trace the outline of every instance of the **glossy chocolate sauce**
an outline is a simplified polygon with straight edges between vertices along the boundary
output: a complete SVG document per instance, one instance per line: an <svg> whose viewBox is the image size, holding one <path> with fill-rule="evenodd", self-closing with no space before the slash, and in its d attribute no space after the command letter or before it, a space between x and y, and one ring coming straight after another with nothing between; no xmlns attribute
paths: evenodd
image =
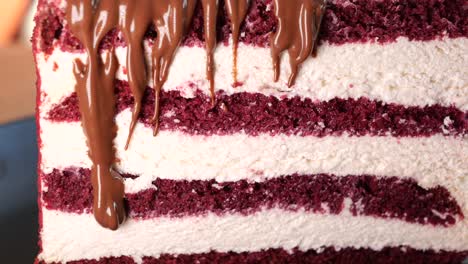
<svg viewBox="0 0 468 264"><path fill-rule="evenodd" d="M274 0L275 11L278 21L278 26L276 32L271 37L271 53L273 61L274 75L275 81L278 81L280 76L280 56L283 51L288 51L291 70L291 74L288 81L288 86L293 86L298 72L298 68L308 57L312 55L319 31L320 24L325 10L326 4L326 0Z"/></svg>
<svg viewBox="0 0 468 264"><path fill-rule="evenodd" d="M128 75L128 80L134 99L134 107L132 115L132 120L130 125L128 138L125 149L128 149L132 135L142 108L142 100L144 92L148 82L147 67L145 57L143 42L144 36L148 28L152 22L152 13L150 8L152 0L119 0L119 10L123 10L119 18L119 23L118 27L127 43L127 53L126 64Z"/></svg>
<svg viewBox="0 0 468 264"><path fill-rule="evenodd" d="M81 42L88 56L86 61L76 60L74 64L74 72L77 83L75 88L78 96L83 128L86 135L90 158L92 162L91 177L93 188L93 212L98 223L107 228L115 230L123 223L126 217L124 202L124 182L114 167L116 157L113 142L116 135L114 82L118 64L113 47L100 53L99 46L105 35L115 28L119 29L127 43L127 55L126 62L129 84L135 101L126 148L130 145L133 132L142 108L142 99L150 74L152 74L155 93L155 109L153 118L154 134L159 132L160 93L168 77L173 58L191 22L198 1L203 10L206 57L206 77L209 82L211 95L211 104L215 106L215 71L214 54L217 42L216 35L216 25L220 5L218 0L67 0L66 18L71 31ZM293 86L300 64L313 54L320 25L325 7L325 0L274 0L275 13L279 22L278 27L271 37L271 49L275 80L279 80L280 70L280 54L288 50L292 72L288 84ZM249 7L250 0L225 0L226 11L231 21L233 48L233 80L237 83L237 52L240 29ZM150 25L154 25L157 35L152 47L152 67L151 72L145 59L143 38Z"/></svg>
<svg viewBox="0 0 468 264"><path fill-rule="evenodd" d="M189 25L195 9L196 0L162 0L160 1L153 1L152 11L153 21L157 35L155 42L152 48L153 79L155 92L155 109L153 118L154 134L156 136L159 130L160 98L160 93L163 86L167 79L171 63L174 55Z"/></svg>
<svg viewBox="0 0 468 264"><path fill-rule="evenodd" d="M215 85L214 74L215 70L214 61L214 51L216 47L216 25L218 10L219 0L200 0L203 8L204 24L205 50L206 48L206 77L210 84L211 102L213 107L215 104Z"/></svg>
<svg viewBox="0 0 468 264"><path fill-rule="evenodd" d="M226 7L226 11L231 21L232 40L233 50L233 68L232 72L234 84L237 84L237 55L240 30L241 25L246 15L249 6L250 0L226 0L225 3Z"/></svg>
<svg viewBox="0 0 468 264"><path fill-rule="evenodd" d="M99 55L99 45L104 36L111 30L117 26L119 20L118 13L118 7L113 0L103 0L96 4L92 1L80 0L69 0L66 12L69 25L73 33L81 42L88 56L87 62L78 60L74 61L74 72L77 83L76 87L82 119L82 125L86 136L89 149L89 156L92 162L92 175L91 179L93 187L93 209L95 217L99 224L109 229L116 230L126 217L124 206L124 184L122 178L113 168L115 160L115 149L113 143L117 130L114 122L115 108L114 85L115 75L118 65L116 57L112 49L108 52Z"/></svg>

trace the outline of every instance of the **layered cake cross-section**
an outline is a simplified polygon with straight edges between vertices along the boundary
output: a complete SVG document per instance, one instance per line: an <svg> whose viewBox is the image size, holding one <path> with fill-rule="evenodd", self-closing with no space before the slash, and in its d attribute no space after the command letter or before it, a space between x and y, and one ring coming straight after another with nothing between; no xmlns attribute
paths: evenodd
<svg viewBox="0 0 468 264"><path fill-rule="evenodd" d="M40 242L41 248L36 263L461 263L468 255L468 14L466 0L149 0L39 0L33 42L38 78L38 102Z"/></svg>

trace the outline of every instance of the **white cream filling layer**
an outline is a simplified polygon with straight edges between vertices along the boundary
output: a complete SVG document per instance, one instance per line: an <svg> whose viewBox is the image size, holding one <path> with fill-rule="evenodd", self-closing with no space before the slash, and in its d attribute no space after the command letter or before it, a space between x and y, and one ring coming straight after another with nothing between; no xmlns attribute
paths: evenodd
<svg viewBox="0 0 468 264"><path fill-rule="evenodd" d="M281 78L278 83L273 82L272 64L269 49L249 46L240 44L238 56L238 81L244 84L233 89L232 64L232 46L219 45L215 51L216 74L216 89L225 91L229 94L240 92L260 93L277 97L292 96L306 97L322 101L336 97L345 98L354 98L365 97L390 103L424 106L433 104L454 105L462 110L468 110L468 38L448 39L423 42L411 41L401 37L397 42L383 45L373 43L336 45L323 44L320 48L317 58L308 59L302 66L294 87L288 88L286 84L290 71L287 55L284 55L281 70ZM51 55L36 54L42 80L42 113L74 91L75 80L72 67L76 58L86 59L86 54L66 53L57 48ZM186 98L194 96L194 90L188 86L189 81L195 83L197 87L208 94L209 88L205 76L205 49L198 47L180 47L176 53L164 90L180 90ZM126 48L117 48L117 53L121 66L118 73L118 79L127 80L123 70L126 64ZM150 51L147 46L147 56L149 61Z"/></svg>
<svg viewBox="0 0 468 264"><path fill-rule="evenodd" d="M208 180L215 179L220 182L245 179L260 181L269 178L293 174L313 174L324 173L340 175L354 175L367 174L381 176L393 176L415 179L422 187L433 187L439 185L446 187L468 213L468 142L467 138L438 136L411 138L380 137L362 136L364 137L334 136L320 138L316 137L287 136L280 134L273 136L269 135L251 136L242 133L222 136L194 136L178 132L162 131L157 137L153 137L151 128L138 124L135 130L129 150L124 149L132 114L128 109L117 116L118 134L115 140L119 168L126 172L141 176L134 180L126 180L126 191L132 193L153 187L152 183L156 177L179 180ZM91 168L91 162L87 154L88 149L80 123L58 123L41 120L42 158L41 168L46 172L73 166Z"/></svg>
<svg viewBox="0 0 468 264"><path fill-rule="evenodd" d="M279 209L263 210L252 215L231 214L220 216L213 214L202 216L178 218L155 218L147 220L130 219L115 232L103 228L97 224L92 215L87 214L79 215L47 210L43 210L43 228L41 234L43 250L39 257L47 262L87 259L95 259L112 256L131 256L138 259L144 256L152 256L157 257L161 254L192 254L208 252L214 250L220 252L235 251L233 252L258 251L270 248L283 248L288 251L297 247L303 251L314 249L318 250L323 247L332 246L338 249L347 247L381 249L387 246L391 247L406 246L422 250L429 249L455 251L468 250L468 227L466 222L459 222L454 226L448 228L414 224L392 219L384 219L367 216L353 216L345 209L341 215L318 214L284 211Z"/></svg>

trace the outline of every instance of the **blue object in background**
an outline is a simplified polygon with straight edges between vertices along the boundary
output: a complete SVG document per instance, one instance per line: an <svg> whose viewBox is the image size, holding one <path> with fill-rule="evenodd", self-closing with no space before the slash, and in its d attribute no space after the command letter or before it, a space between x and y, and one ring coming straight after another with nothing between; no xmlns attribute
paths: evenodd
<svg viewBox="0 0 468 264"><path fill-rule="evenodd" d="M38 227L37 208L37 155L36 127L34 119L30 119L5 125L0 125L0 250L0 260L4 263L33 263L35 257L38 249L37 244L37 231Z"/></svg>

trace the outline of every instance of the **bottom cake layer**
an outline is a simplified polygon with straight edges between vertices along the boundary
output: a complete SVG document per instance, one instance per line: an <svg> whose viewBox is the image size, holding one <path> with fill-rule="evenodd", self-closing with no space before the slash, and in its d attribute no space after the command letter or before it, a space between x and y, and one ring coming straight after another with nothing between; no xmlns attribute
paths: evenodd
<svg viewBox="0 0 468 264"><path fill-rule="evenodd" d="M271 249L255 252L245 252L241 253L229 252L224 253L213 251L208 253L185 255L171 255L165 254L158 257L144 257L136 259L126 256L105 258L90 260L79 260L66 263L69 264L133 264L140 263L144 264L169 263L208 263L314 263L345 263L350 264L354 263L358 264L367 263L411 263L413 264L422 263L426 264L431 263L443 264L462 263L468 256L468 252L454 252L426 250L426 251L405 247L387 247L377 251L369 249L357 249L352 247L340 249L336 249L333 247L328 247L318 250L301 251L296 249L289 251L281 249ZM47 264L47 262L39 261L39 264Z"/></svg>
<svg viewBox="0 0 468 264"><path fill-rule="evenodd" d="M141 220L131 218L116 232L104 229L97 224L91 214L75 214L43 209L42 214L43 224L41 234L42 250L39 259L47 262L74 261L82 259L96 259L107 257L129 256L140 258L147 256L156 258L165 254L180 255L204 254L211 251L226 252L257 252L272 248L281 248L289 252L296 249L305 252L311 249L319 250L325 247L346 248L351 247L371 249L377 251L390 247L406 246L422 251L429 250L455 252L468 252L467 222L463 221L449 227L415 224L392 219L384 219L366 216L355 216L345 211L339 215L307 213L303 211L291 212L279 209L264 210L251 215L233 213L225 215L208 214L199 216L177 218L171 217L163 217Z"/></svg>

